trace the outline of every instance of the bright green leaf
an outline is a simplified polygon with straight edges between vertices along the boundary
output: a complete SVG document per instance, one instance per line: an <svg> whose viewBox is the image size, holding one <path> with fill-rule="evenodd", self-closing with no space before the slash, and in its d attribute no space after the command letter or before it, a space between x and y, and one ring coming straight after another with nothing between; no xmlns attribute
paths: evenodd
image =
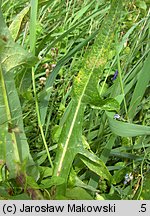
<svg viewBox="0 0 150 216"><path fill-rule="evenodd" d="M22 21L24 17L28 12L30 7L28 6L26 7L18 14L17 15L9 27L9 30L13 39L16 40L17 37L21 26Z"/></svg>

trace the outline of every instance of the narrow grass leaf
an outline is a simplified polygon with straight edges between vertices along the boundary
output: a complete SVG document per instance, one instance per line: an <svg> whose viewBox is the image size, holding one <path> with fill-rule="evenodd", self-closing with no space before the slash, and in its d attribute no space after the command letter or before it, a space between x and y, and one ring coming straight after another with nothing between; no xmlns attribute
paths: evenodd
<svg viewBox="0 0 150 216"><path fill-rule="evenodd" d="M128 117L132 120L136 112L135 111L137 108L140 102L141 101L146 89L148 84L150 80L150 73L149 69L150 57L150 52L146 59L139 75L138 78L134 91L132 97L130 104L128 113Z"/></svg>
<svg viewBox="0 0 150 216"><path fill-rule="evenodd" d="M91 14L87 17L84 18L68 29L54 40L49 44L48 43L46 51L45 56L48 51L49 53L50 48L55 47L57 43L63 39L67 36L68 36L69 33L74 31L77 27L79 27L84 24L85 24L92 19L94 19L97 15L98 17L98 15L103 17L105 15L109 8L108 7L103 10L99 11L97 11ZM36 51L37 55L42 49L45 44L45 43L49 42L49 41L51 37L52 31L46 35L39 44L37 49Z"/></svg>
<svg viewBox="0 0 150 216"><path fill-rule="evenodd" d="M72 22L71 21L71 25L72 25L86 13L87 11L95 1L95 0L91 2L87 5L79 10L76 14Z"/></svg>
<svg viewBox="0 0 150 216"><path fill-rule="evenodd" d="M111 135L111 136L108 141L106 145L105 146L105 147L102 152L100 158L104 163L106 163L110 155L110 153L114 144L116 137L115 135Z"/></svg>

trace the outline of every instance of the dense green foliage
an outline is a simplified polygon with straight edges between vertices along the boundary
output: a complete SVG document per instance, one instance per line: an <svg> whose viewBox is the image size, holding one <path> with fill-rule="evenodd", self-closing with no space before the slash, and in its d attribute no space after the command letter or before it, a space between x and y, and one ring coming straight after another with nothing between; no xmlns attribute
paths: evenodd
<svg viewBox="0 0 150 216"><path fill-rule="evenodd" d="M57 0L51 1L47 0L15 1L2 0L0 15L0 141L0 199L92 199L96 200L125 199L150 199L149 187L150 123L149 103L150 95L149 87L150 76L149 70L150 54L150 18L149 1L137 0L127 1L110 0L93 1L83 0Z"/></svg>

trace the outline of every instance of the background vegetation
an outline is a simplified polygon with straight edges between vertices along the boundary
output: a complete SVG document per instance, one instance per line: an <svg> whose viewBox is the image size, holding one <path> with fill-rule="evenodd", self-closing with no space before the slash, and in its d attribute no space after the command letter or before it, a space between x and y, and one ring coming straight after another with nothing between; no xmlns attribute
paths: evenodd
<svg viewBox="0 0 150 216"><path fill-rule="evenodd" d="M150 164L150 87L149 83L150 77L149 65L150 59L150 4L148 0L117 1L99 0L90 1L86 0L22 0L18 1L12 0L2 0L0 16L0 148L0 199L83 199L105 200L128 199L150 199Z"/></svg>

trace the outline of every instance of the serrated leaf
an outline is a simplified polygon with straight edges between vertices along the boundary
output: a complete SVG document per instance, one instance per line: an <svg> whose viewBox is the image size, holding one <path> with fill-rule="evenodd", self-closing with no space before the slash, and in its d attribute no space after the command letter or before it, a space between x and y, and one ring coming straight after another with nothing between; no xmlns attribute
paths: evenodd
<svg viewBox="0 0 150 216"><path fill-rule="evenodd" d="M7 165L9 172L9 177L11 178L16 177L22 165L23 170L25 165L30 165L34 163L29 152L29 148L26 137L24 131L23 125L22 112L18 95L15 85L14 75L12 70L13 68L23 64L33 65L37 59L22 48L22 47L14 42L6 25L3 18L1 10L0 11L0 41L2 41L0 49L0 149L2 150L0 156L0 160L5 161Z"/></svg>
<svg viewBox="0 0 150 216"><path fill-rule="evenodd" d="M67 117L67 122L64 123L61 135L59 140L60 144L58 148L58 152L56 156L56 164L54 174L58 176L60 175L60 173L62 170L63 168L63 177L68 176L68 165L70 170L70 168L74 158L78 151L78 147L79 147L82 140L82 129L83 117L84 107L83 105L79 107L78 108L78 104L76 101L72 101L74 102L71 105L71 111ZM70 142L71 139L71 144ZM80 111L79 109L80 107Z"/></svg>
<svg viewBox="0 0 150 216"><path fill-rule="evenodd" d="M59 147L57 152L55 168L54 169L54 175L64 177L66 185L71 166L75 156L80 150L82 147L82 129L83 119L84 113L85 103L87 103L86 99L89 97L99 98L99 93L97 89L97 85L101 75L104 69L108 59L108 55L111 48L114 37L114 27L119 19L121 14L122 1L113 0L110 10L103 23L100 29L94 44L85 57L85 61L83 62L83 66L76 78L75 78L73 86L72 104L72 108L63 126L59 141ZM63 188L58 188L58 193L62 192L61 190L65 191L64 185Z"/></svg>

